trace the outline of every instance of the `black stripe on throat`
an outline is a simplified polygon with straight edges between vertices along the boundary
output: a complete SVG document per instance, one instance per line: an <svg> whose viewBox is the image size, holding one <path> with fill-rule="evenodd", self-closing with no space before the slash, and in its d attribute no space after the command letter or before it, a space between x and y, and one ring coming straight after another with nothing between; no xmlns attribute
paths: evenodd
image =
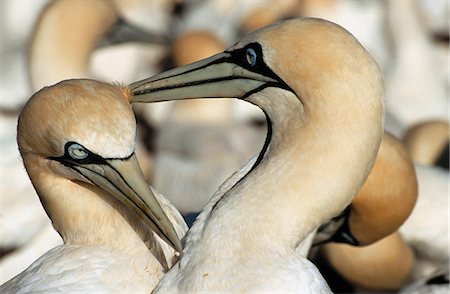
<svg viewBox="0 0 450 294"><path fill-rule="evenodd" d="M263 147L260 152L254 164L250 170L240 179L226 192L224 194L213 206L210 212L210 214L214 211L218 204L227 196L229 191L230 191L245 179L262 161L267 153L269 147L271 142L273 129L272 128L272 123L270 118L264 110L263 111L263 112L266 118L267 124L267 133L265 141Z"/></svg>

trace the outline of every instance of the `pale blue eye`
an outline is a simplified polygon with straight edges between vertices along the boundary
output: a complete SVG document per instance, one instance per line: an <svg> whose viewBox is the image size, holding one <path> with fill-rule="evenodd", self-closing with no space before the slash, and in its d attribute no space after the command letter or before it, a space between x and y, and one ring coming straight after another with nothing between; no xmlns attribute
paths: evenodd
<svg viewBox="0 0 450 294"><path fill-rule="evenodd" d="M69 146L68 147L68 153L71 158L79 160L84 159L88 156L88 153L86 149L82 146L76 143L74 143Z"/></svg>
<svg viewBox="0 0 450 294"><path fill-rule="evenodd" d="M254 49L250 48L249 47L246 51L246 58L247 62L252 66L255 66L257 61L257 55Z"/></svg>

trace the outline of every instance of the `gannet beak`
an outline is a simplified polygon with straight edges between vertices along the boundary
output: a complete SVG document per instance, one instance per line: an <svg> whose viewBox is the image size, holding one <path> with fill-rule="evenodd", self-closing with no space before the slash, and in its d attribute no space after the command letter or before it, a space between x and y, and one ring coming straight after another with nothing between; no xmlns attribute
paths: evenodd
<svg viewBox="0 0 450 294"><path fill-rule="evenodd" d="M184 99L195 98L239 98L244 99L254 93L268 87L276 87L291 90L288 86L272 71L265 64L262 57L262 50L260 45L256 43L252 43L243 48L223 52L206 59L181 67L169 70L153 77L134 83L129 86L133 94L132 102L153 102Z"/></svg>
<svg viewBox="0 0 450 294"><path fill-rule="evenodd" d="M62 158L56 159L77 172L90 182L106 191L132 210L160 237L181 254L182 248L180 240L172 224L162 208L160 204L147 183L134 153L130 157L126 158L110 159L104 159L99 156L95 161L82 162L68 161Z"/></svg>

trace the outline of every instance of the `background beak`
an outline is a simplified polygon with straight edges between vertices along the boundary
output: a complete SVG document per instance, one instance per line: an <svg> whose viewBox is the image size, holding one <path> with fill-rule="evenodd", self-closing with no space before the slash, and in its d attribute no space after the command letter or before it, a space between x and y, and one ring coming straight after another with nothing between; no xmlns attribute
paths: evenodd
<svg viewBox="0 0 450 294"><path fill-rule="evenodd" d="M160 237L177 251L181 254L182 248L180 240L172 224L145 180L144 176L134 153L129 158L123 159L105 159L106 165L91 164L75 165L72 167L80 173L91 182L109 193L133 211Z"/></svg>

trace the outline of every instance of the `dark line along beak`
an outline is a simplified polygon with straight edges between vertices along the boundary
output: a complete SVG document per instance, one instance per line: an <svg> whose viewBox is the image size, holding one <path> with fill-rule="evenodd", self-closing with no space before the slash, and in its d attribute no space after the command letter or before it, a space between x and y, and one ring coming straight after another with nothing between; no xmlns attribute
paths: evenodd
<svg viewBox="0 0 450 294"><path fill-rule="evenodd" d="M129 158L123 159L103 159L101 164L95 163L78 163L71 161L69 162L61 160L63 164L71 167L92 183L108 192L132 210L160 237L177 251L181 254L182 248L180 240L172 224L145 180L144 176L134 153Z"/></svg>
<svg viewBox="0 0 450 294"><path fill-rule="evenodd" d="M235 50L218 54L206 59L181 67L169 70L153 77L134 83L129 86L133 93L132 102L154 102L194 98L244 98L269 86L284 88L288 86L263 64L262 55L260 58L261 65L254 64L253 66L247 63L245 55L245 48Z"/></svg>
<svg viewBox="0 0 450 294"><path fill-rule="evenodd" d="M109 31L97 45L99 47L106 47L111 45L124 43L129 42L138 42L142 43L164 45L168 45L170 40L166 35L160 34L146 30L143 28L133 24L121 17L120 16L116 22Z"/></svg>

